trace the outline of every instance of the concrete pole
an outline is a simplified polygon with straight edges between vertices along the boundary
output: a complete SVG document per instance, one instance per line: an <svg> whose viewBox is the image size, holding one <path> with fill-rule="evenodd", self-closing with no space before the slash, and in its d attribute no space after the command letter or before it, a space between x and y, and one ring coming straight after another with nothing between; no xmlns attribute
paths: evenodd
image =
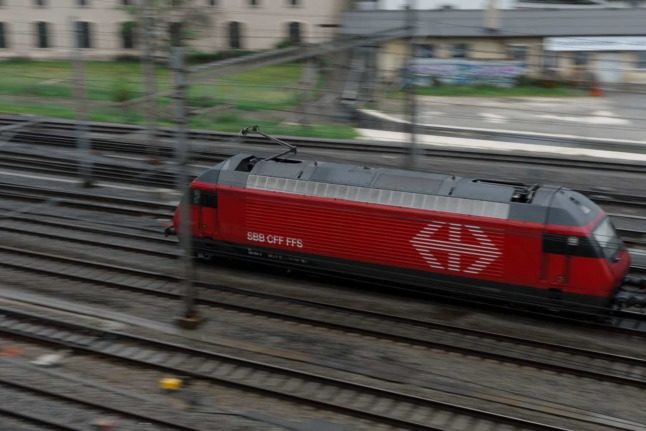
<svg viewBox="0 0 646 431"><path fill-rule="evenodd" d="M176 320L179 326L188 329L192 329L198 326L202 320L198 312L196 304L197 296L197 289L193 282L194 274L192 238L190 212L192 197L189 186L187 173L189 156L190 154L186 137L186 127L187 123L186 104L187 80L184 59L184 48L177 46L171 48L171 66L173 71L174 79L175 116L176 128L176 145L175 152L177 163L177 186L183 197L180 202L179 209L180 224L178 233L181 251L180 261L183 268L182 281L184 293L183 310Z"/></svg>
<svg viewBox="0 0 646 431"><path fill-rule="evenodd" d="M73 75L73 92L76 105L76 125L79 173L83 187L92 187L94 183L92 176L92 165L88 132L87 117L88 107L85 88L85 71L83 55L81 44L82 40L82 33L80 24L75 17L70 17L69 22L72 29Z"/></svg>
<svg viewBox="0 0 646 431"><path fill-rule="evenodd" d="M499 21L498 0L489 0L488 2L487 9L485 13L485 17L484 28L492 32L498 31L499 27Z"/></svg>
<svg viewBox="0 0 646 431"><path fill-rule="evenodd" d="M415 9L415 0L409 0L406 10L406 26L410 37L408 37L410 54L405 68L406 82L406 108L409 124L409 149L405 163L405 167L409 169L415 169L417 166L417 160L419 153L416 134L417 112L417 104L414 83L414 77L410 68L414 55L414 39L416 26Z"/></svg>
<svg viewBox="0 0 646 431"><path fill-rule="evenodd" d="M146 148L152 162L156 162L159 157L158 145L156 141L157 121L157 106L155 94L157 90L156 88L155 67L153 49L153 18L149 0L138 0L137 9L138 24L137 28L141 52L141 67L144 78L144 91L146 99L144 112L146 128L145 141Z"/></svg>

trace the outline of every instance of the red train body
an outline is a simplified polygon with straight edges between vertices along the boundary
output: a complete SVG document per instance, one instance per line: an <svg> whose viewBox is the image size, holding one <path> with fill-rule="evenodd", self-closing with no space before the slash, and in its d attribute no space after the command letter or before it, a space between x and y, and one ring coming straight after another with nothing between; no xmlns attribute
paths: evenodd
<svg viewBox="0 0 646 431"><path fill-rule="evenodd" d="M556 186L528 186L409 171L297 160L265 160L242 154L230 158L204 173L191 183L191 225L195 251L201 255L233 254L312 269L344 273L458 293L467 293L530 302L546 299L550 304L608 306L628 271L631 259L602 209L579 193ZM178 213L172 219L178 229Z"/></svg>

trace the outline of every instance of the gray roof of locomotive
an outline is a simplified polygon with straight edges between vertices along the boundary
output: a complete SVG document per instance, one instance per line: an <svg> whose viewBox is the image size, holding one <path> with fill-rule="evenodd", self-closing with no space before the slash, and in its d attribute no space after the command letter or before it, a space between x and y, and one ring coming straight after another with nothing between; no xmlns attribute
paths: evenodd
<svg viewBox="0 0 646 431"><path fill-rule="evenodd" d="M249 176L260 176L359 187L378 190L387 190L501 203L509 204L509 219L524 221L576 226L586 225L598 214L599 208L581 194L558 186L546 185L526 185L460 177L456 176L398 169L293 159L272 160L260 159L250 154L239 154L219 164L199 177L201 181L220 183L244 188L248 185Z"/></svg>

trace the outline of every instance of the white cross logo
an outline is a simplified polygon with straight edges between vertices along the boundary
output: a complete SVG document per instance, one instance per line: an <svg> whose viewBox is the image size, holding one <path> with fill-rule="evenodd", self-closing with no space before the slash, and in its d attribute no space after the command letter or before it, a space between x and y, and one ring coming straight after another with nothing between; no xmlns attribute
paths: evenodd
<svg viewBox="0 0 646 431"><path fill-rule="evenodd" d="M411 239L411 244L431 268L471 274L477 274L497 259L502 253L480 227L471 225L436 221L428 224ZM466 243L463 237L465 228L478 243ZM437 257L438 252L447 253L447 261L443 264ZM438 232L448 228L447 239L438 239ZM470 263L463 263L465 255L477 257Z"/></svg>

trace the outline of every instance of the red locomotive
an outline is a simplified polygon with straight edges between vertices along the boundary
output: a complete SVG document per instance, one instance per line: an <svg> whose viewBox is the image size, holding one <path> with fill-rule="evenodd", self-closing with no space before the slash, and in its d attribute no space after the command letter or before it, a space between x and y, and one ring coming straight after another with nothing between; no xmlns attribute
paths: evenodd
<svg viewBox="0 0 646 431"><path fill-rule="evenodd" d="M286 265L360 276L452 292L475 294L533 303L543 299L552 304L608 307L630 268L630 256L603 210L581 194L559 186L515 184L429 173L284 158L290 151L265 159L249 154L236 155L203 173L190 185L190 211L194 249L200 256L233 255L277 262ZM171 230L177 230L179 219L176 211Z"/></svg>

